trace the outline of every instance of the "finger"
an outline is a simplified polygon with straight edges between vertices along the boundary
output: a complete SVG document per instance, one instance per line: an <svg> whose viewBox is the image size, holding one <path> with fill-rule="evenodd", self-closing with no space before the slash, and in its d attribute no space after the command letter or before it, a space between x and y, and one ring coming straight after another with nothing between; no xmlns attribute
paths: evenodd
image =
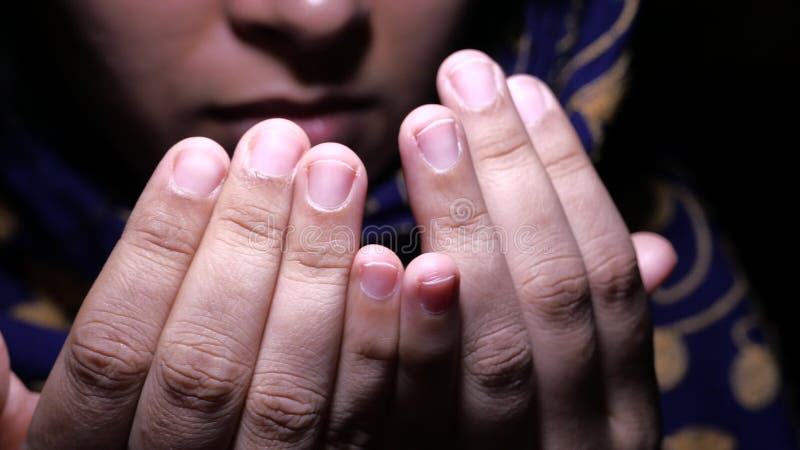
<svg viewBox="0 0 800 450"><path fill-rule="evenodd" d="M103 449L124 447L140 393L162 328L176 294L201 238L228 167L228 156L220 146L206 139L192 138L178 143L162 159L132 212L122 236L84 301L67 340L45 386L31 425L28 444L30 448Z"/></svg>
<svg viewBox="0 0 800 450"><path fill-rule="evenodd" d="M531 338L541 405L543 429L555 429L556 425L546 423L550 418L581 417L578 413L599 398L587 398L583 388L594 383L592 376L597 366L595 333L587 277L581 254L557 195L535 150L508 91L501 68L484 54L476 51L462 51L453 55L443 63L439 73L438 86L443 104L452 108L462 121L482 192L494 223L508 235L510 243L506 258ZM545 442L544 446L571 447L579 443L563 442ZM574 433L560 433L563 437L575 439Z"/></svg>
<svg viewBox="0 0 800 450"><path fill-rule="evenodd" d="M557 192L579 246L587 270L605 379L607 383L607 398L610 417L614 417L618 426L623 423L645 433L652 430L658 419L653 412L657 401L652 359L652 334L645 291L638 270L636 256L629 232L570 123L554 96L544 84L532 77L520 76L509 79L509 85L538 153ZM655 436L629 436L635 443L640 438L654 440ZM628 443L616 443L624 448Z"/></svg>
<svg viewBox="0 0 800 450"><path fill-rule="evenodd" d="M39 396L29 391L11 370L6 345L1 332L0 335L0 449L16 449L22 447Z"/></svg>
<svg viewBox="0 0 800 450"><path fill-rule="evenodd" d="M335 448L375 448L377 439L384 428L390 399L393 392L398 349L400 298L400 283L403 274L402 263L392 251L384 247L373 245L362 248L356 256L351 269L343 337L336 381L327 431L327 444Z"/></svg>
<svg viewBox="0 0 800 450"><path fill-rule="evenodd" d="M513 438L524 433L524 418L529 411L532 400L533 382L531 346L504 255L508 242L504 240L503 230L495 227L489 215L473 168L469 150L460 125L453 112L443 106L429 105L420 108L411 113L401 127L399 141L401 156L411 205L423 239L423 250L444 253L455 260L461 274L460 304L463 326L460 401L461 426L465 437L463 445L513 447Z"/></svg>
<svg viewBox="0 0 800 450"><path fill-rule="evenodd" d="M637 258L639 269L645 289L649 294L653 293L669 276L677 263L677 255L671 243L664 238L654 233L644 232L633 233L631 237Z"/></svg>
<svg viewBox="0 0 800 450"><path fill-rule="evenodd" d="M242 418L236 444L236 448L313 447L324 437L321 432L330 404L339 353L350 267L358 246L367 182L365 169L356 155L346 147L336 144L320 144L307 153L298 165L290 221L291 231L287 233L286 244L274 298Z"/></svg>
<svg viewBox="0 0 800 450"><path fill-rule="evenodd" d="M403 281L399 359L395 405L397 416L393 419L396 427L392 441L400 448L432 448L441 449L453 447L458 444L454 441L455 431L457 384L457 368L459 352L460 322L458 307L459 273L454 261L444 254L428 253L420 256L410 263Z"/></svg>
<svg viewBox="0 0 800 450"><path fill-rule="evenodd" d="M285 120L269 120L259 124L245 134L235 152L229 173L199 248L185 278L164 328L148 378L143 388L131 434L130 447L135 448L179 448L224 447L230 444L240 407L243 403L260 342L281 259L281 251L292 198L292 179L296 163L309 146L308 139L299 127Z"/></svg>

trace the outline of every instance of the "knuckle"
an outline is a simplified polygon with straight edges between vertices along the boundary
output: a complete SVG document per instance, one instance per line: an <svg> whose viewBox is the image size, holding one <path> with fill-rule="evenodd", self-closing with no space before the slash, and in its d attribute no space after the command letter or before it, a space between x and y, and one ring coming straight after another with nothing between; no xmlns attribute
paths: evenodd
<svg viewBox="0 0 800 450"><path fill-rule="evenodd" d="M159 356L157 382L167 401L174 406L210 414L234 408L247 385L250 373L250 366L234 359L220 346L213 344L190 344L173 342L164 345Z"/></svg>
<svg viewBox="0 0 800 450"><path fill-rule="evenodd" d="M528 135L523 131L506 127L497 127L497 130L490 130L484 135L477 139L475 148L478 149L475 153L476 157L476 163L489 167L502 172L524 165L527 166L530 160L529 156L532 151L531 144Z"/></svg>
<svg viewBox="0 0 800 450"><path fill-rule="evenodd" d="M68 345L68 351L65 361L65 367L68 374L84 394L111 398L122 397L137 389L146 375L150 365L151 353L141 348L128 332L124 332L122 325L95 320L81 325L75 329Z"/></svg>
<svg viewBox="0 0 800 450"><path fill-rule="evenodd" d="M188 225L189 219L164 211L164 207L156 207L145 213L134 215L129 221L121 238L122 242L140 251L149 259L153 260L163 266L172 267L182 266L190 261L196 250L199 238L190 230L194 228Z"/></svg>
<svg viewBox="0 0 800 450"><path fill-rule="evenodd" d="M283 261L296 269L291 272L301 274L303 278L310 277L328 281L333 284L341 284L331 280L338 279L341 273L349 273L352 262L354 249L351 244L342 243L341 248L338 244L325 248L317 248L301 246L298 248L287 249L284 253Z"/></svg>
<svg viewBox="0 0 800 450"><path fill-rule="evenodd" d="M552 180L561 180L575 175L587 169L592 168L591 161L585 153L584 148L575 147L569 140L570 136L563 136L565 133L551 133L555 141L547 143L543 148L538 148L541 159L546 171ZM558 123L549 123L560 119L556 117L545 118L541 126L553 128L557 127Z"/></svg>
<svg viewBox="0 0 800 450"><path fill-rule="evenodd" d="M588 271L592 290L596 297L606 302L627 304L634 297L641 288L641 282L637 262L634 254L616 252L611 254Z"/></svg>
<svg viewBox="0 0 800 450"><path fill-rule="evenodd" d="M307 379L290 374L273 372L259 377L259 382L254 384L249 394L248 405L245 412L247 428L262 441L298 444L311 438L322 420L322 413L327 402L326 396Z"/></svg>
<svg viewBox="0 0 800 450"><path fill-rule="evenodd" d="M282 250L286 228L283 220L279 220L283 215L266 207L250 203L242 203L234 205L229 205L222 209L214 219L223 231L219 236L229 244L237 248L245 246L256 248L262 251Z"/></svg>
<svg viewBox="0 0 800 450"><path fill-rule="evenodd" d="M474 339L466 341L464 359L465 369L469 376L482 390L496 393L505 393L516 395L521 393L526 395L533 377L533 360L527 332L524 326L517 324L504 326L492 332L482 334Z"/></svg>
<svg viewBox="0 0 800 450"><path fill-rule="evenodd" d="M506 249L507 243L502 229L493 225L486 209L481 207L467 212L462 216L457 212L451 211L449 215L435 218L431 222L429 237L430 245L434 251L462 255L478 255L482 257L487 253L503 253Z"/></svg>
<svg viewBox="0 0 800 450"><path fill-rule="evenodd" d="M397 343L394 339L388 338L378 338L374 339L361 339L353 343L352 354L353 364L357 371L360 368L369 369L384 370L388 371L390 366L396 362L398 355Z"/></svg>
<svg viewBox="0 0 800 450"><path fill-rule="evenodd" d="M520 283L520 290L523 299L533 310L536 315L542 318L545 324L555 325L559 328L571 324L584 325L586 320L590 319L590 286L583 268L577 264L570 264L575 261L570 257L570 261L565 264L560 263L558 259L553 259L540 263L538 268Z"/></svg>

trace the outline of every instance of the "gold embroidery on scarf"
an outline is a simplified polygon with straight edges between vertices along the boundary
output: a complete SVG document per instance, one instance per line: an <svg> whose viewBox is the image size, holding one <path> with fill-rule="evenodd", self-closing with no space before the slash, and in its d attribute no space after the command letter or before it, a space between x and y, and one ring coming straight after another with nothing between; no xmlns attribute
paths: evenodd
<svg viewBox="0 0 800 450"><path fill-rule="evenodd" d="M748 289L748 285L746 281L738 277L727 293L712 303L709 307L697 314L677 321L669 325L669 329L684 335L696 333L707 328L717 322L735 308L739 303L743 301Z"/></svg>
<svg viewBox="0 0 800 450"><path fill-rule="evenodd" d="M556 46L557 52L562 55L566 53L576 45L578 41L579 31L579 20L577 12L582 10L584 3L582 0L572 0L569 10L569 13L565 15L564 26L566 31L563 37L559 41Z"/></svg>
<svg viewBox="0 0 800 450"><path fill-rule="evenodd" d="M673 221L675 215L676 207L674 199L674 186L669 182L665 180L657 180L652 183L652 192L653 204L652 211L644 226L644 230L651 230L657 232L663 232L667 225Z"/></svg>
<svg viewBox="0 0 800 450"><path fill-rule="evenodd" d="M751 314L736 322L731 331L734 342L739 349L739 353L734 360L730 370L730 382L732 391L737 402L744 408L751 411L761 410L774 402L778 396L781 383L781 377L777 362L769 348L750 339L748 335L749 330L756 326L755 318Z"/></svg>
<svg viewBox="0 0 800 450"><path fill-rule="evenodd" d="M685 299L701 285L708 273L712 264L713 254L713 241L709 225L699 201L694 197L688 189L680 187L675 189L675 197L685 208L693 229L696 253L692 268L684 278L667 288L660 288L651 296L655 302L662 305L670 305Z"/></svg>
<svg viewBox="0 0 800 450"><path fill-rule="evenodd" d="M59 330L64 330L68 329L70 325L69 321L63 311L48 297L44 295L37 295L33 300L15 304L10 310L10 315L16 319L31 324L47 328Z"/></svg>
<svg viewBox="0 0 800 450"><path fill-rule="evenodd" d="M562 88L577 70L591 61L597 58L616 43L622 34L624 34L631 26L638 10L639 0L623 0L625 4L618 18L612 27L581 51L565 65L558 77L557 87Z"/></svg>
<svg viewBox="0 0 800 450"><path fill-rule="evenodd" d="M687 373L689 364L689 354L688 349L681 335L673 331L666 328L656 328L654 332L654 341L655 367L658 384L661 391L664 392L671 390L681 382Z"/></svg>
<svg viewBox="0 0 800 450"><path fill-rule="evenodd" d="M736 440L732 434L712 427L702 426L691 426L680 430L666 437L663 446L664 450L732 450L736 448Z"/></svg>
<svg viewBox="0 0 800 450"><path fill-rule="evenodd" d="M603 126L613 118L625 93L626 80L630 61L629 55L623 55L610 69L583 87L570 97L566 107L567 111L579 111L587 121L594 142L598 148L603 138Z"/></svg>
<svg viewBox="0 0 800 450"><path fill-rule="evenodd" d="M656 373L660 390L664 392L672 389L679 385L688 372L690 359L688 347L684 340L684 336L701 331L716 323L731 311L743 300L748 288L747 283L738 278L728 292L711 304L711 306L697 314L677 321L671 324L656 328L653 335ZM750 364L754 357L750 356L746 364ZM750 365L745 366L750 369Z"/></svg>
<svg viewBox="0 0 800 450"><path fill-rule="evenodd" d="M517 43L517 53L514 70L514 73L526 73L530 60L532 45L532 39L529 33L525 32L519 39Z"/></svg>

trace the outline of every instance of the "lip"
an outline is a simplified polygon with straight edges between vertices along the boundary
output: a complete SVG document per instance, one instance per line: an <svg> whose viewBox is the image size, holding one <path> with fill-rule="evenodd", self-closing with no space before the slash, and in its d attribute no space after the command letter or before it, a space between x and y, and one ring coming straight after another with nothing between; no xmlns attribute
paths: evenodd
<svg viewBox="0 0 800 450"><path fill-rule="evenodd" d="M293 121L305 131L313 145L325 142L337 142L345 144L352 142L358 132L364 114L374 106L376 101L366 98L328 96L316 101L304 103L280 99L276 99L252 102L230 106L212 107L207 111L210 116L232 128L240 136L257 123L270 118L281 118Z"/></svg>

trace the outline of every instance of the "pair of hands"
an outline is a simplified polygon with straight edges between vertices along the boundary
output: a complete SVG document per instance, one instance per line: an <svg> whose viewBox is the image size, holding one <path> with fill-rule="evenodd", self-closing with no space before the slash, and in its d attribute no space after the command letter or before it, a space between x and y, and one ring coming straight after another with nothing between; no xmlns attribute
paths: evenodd
<svg viewBox="0 0 800 450"><path fill-rule="evenodd" d="M438 89L443 105L426 105L410 113L400 129L399 144L411 207L421 227L424 253L404 268L396 255L381 246L358 248L367 184L365 168L353 152L337 143L310 147L302 129L282 119L263 122L244 134L230 162L223 148L204 138L185 139L165 154L134 208L124 233L85 300L66 343L41 395L31 393L8 371L7 357L0 360L0 436L10 447L25 442L26 448L262 448L266 447L515 448L655 448L659 437L658 404L646 294L664 280L676 261L670 245L649 233L630 235L555 97L542 82L527 76L507 77L485 54L467 50L447 58L438 74Z"/></svg>

